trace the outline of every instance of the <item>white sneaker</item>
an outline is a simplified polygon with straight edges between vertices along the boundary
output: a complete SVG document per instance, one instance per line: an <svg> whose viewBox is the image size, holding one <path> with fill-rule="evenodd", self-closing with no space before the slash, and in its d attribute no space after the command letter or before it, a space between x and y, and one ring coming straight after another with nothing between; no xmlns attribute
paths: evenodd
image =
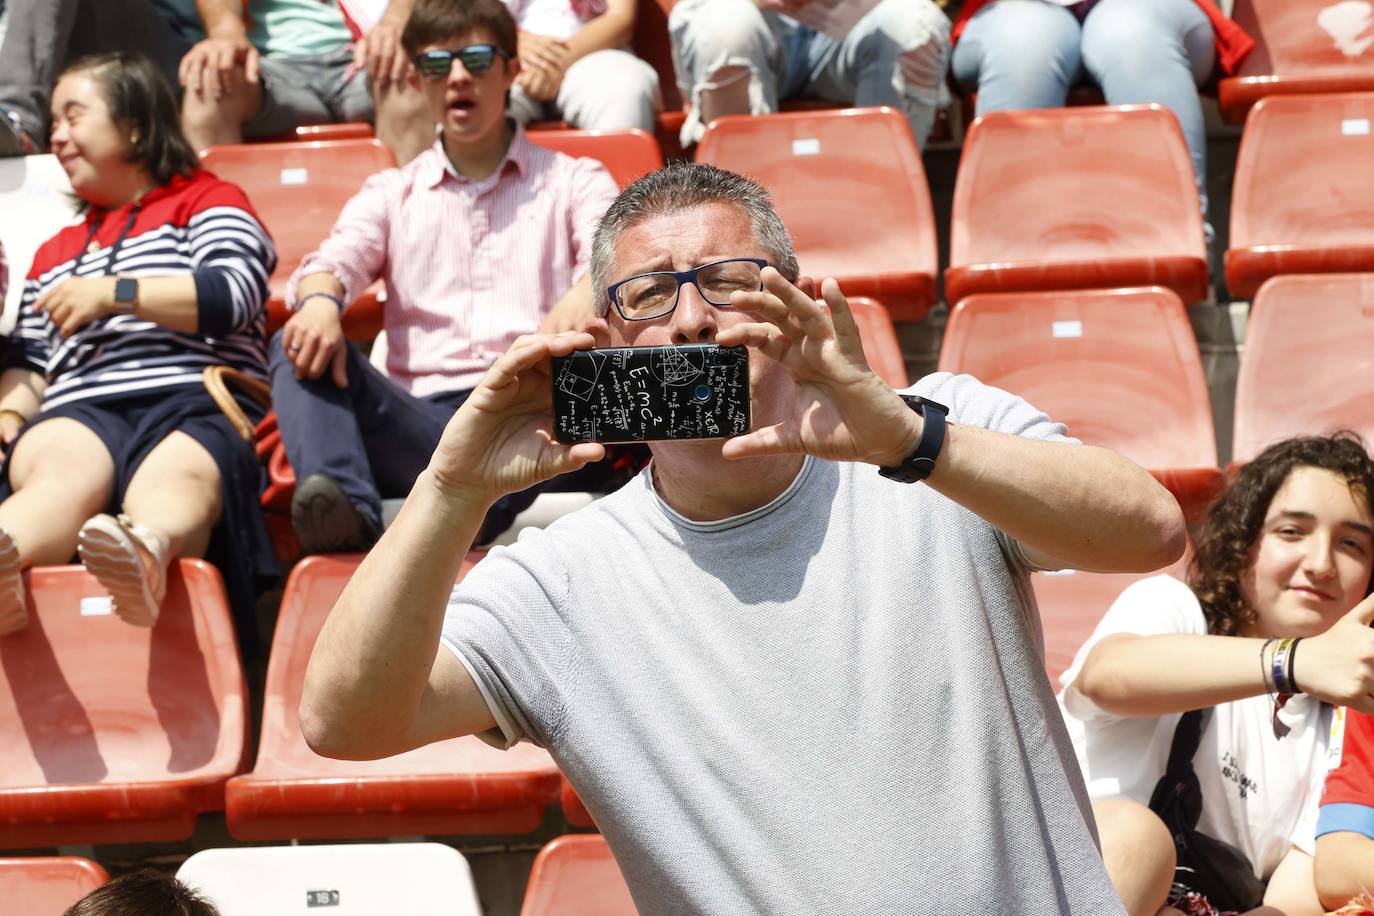
<svg viewBox="0 0 1374 916"><path fill-rule="evenodd" d="M79 532L78 551L82 562L88 570L112 596L114 612L123 620L133 625L151 627L156 622L166 587L166 571L165 548L160 538L148 529L133 522L125 515L99 514L88 520ZM152 560L151 570L140 552L140 546Z"/></svg>

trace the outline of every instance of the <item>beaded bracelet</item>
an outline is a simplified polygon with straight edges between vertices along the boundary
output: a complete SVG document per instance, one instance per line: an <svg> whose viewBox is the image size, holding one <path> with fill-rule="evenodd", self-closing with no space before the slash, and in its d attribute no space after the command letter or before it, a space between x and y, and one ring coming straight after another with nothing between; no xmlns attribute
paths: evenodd
<svg viewBox="0 0 1374 916"><path fill-rule="evenodd" d="M339 297L324 291L316 291L308 294L298 300L296 304L297 309L301 308L305 303L311 299L316 297L325 298L334 303L338 311L342 313L345 307L344 301Z"/></svg>
<svg viewBox="0 0 1374 916"><path fill-rule="evenodd" d="M1272 696L1275 692L1275 687L1270 677L1269 670L1269 665L1265 659L1265 655L1272 645L1277 641L1277 637L1270 637L1260 646L1259 661L1263 684L1267 694Z"/></svg>
<svg viewBox="0 0 1374 916"><path fill-rule="evenodd" d="M1282 695L1294 693L1288 679L1288 658L1294 641L1291 637L1280 641L1272 656L1271 671L1277 692Z"/></svg>

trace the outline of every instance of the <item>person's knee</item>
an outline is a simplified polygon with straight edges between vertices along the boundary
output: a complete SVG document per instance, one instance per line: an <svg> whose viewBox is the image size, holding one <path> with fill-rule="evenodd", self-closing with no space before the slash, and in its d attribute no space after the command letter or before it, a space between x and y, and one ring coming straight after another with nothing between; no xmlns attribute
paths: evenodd
<svg viewBox="0 0 1374 916"><path fill-rule="evenodd" d="M969 24L960 43L962 79L981 92L984 83L996 81L1009 88L1015 96L1040 99L1066 91L1080 66L1080 28L1072 14L1062 7L1033 0L999 0L995 4L980 11ZM976 68L966 65L969 49L977 50Z"/></svg>
<svg viewBox="0 0 1374 916"><path fill-rule="evenodd" d="M1104 861L1108 874L1131 913L1143 912L1156 913L1164 904L1173 881L1176 864L1176 852L1171 834L1162 820L1147 806L1128 799L1111 799L1095 802L1093 806Z"/></svg>
<svg viewBox="0 0 1374 916"><path fill-rule="evenodd" d="M1101 81L1103 73L1108 72L1144 81L1151 80L1168 68L1181 68L1188 71L1188 61L1181 33L1170 25L1151 4L1117 3L1098 11L1085 22L1082 33L1081 49L1084 65Z"/></svg>
<svg viewBox="0 0 1374 916"><path fill-rule="evenodd" d="M669 13L669 31L679 68L695 62L695 74L679 73L679 80L699 79L728 62L761 64L760 58L768 39L768 26L758 8L749 0L680 0Z"/></svg>
<svg viewBox="0 0 1374 916"><path fill-rule="evenodd" d="M601 51L580 60L569 72L560 101L564 116L576 126L585 129L619 130L633 128L651 130L659 92L656 71L640 60L622 51Z"/></svg>

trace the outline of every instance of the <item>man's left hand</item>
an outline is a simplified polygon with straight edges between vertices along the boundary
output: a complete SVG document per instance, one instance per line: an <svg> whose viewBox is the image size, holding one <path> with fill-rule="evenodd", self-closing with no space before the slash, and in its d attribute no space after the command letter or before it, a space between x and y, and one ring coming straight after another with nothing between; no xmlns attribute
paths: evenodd
<svg viewBox="0 0 1374 916"><path fill-rule="evenodd" d="M74 277L66 280L37 299L34 306L38 311L45 312L64 337L69 337L90 322L122 310L114 300L115 277Z"/></svg>
<svg viewBox="0 0 1374 916"><path fill-rule="evenodd" d="M726 441L721 452L726 459L782 454L809 454L832 460L857 461L893 466L901 463L915 448L922 429L920 417L867 365L858 329L847 302L833 278L822 283L822 299L815 299L770 267L763 270L763 291L732 294L731 307L758 315L763 321L732 326L718 332L716 342L723 346L747 345L786 367L798 387L791 417Z"/></svg>

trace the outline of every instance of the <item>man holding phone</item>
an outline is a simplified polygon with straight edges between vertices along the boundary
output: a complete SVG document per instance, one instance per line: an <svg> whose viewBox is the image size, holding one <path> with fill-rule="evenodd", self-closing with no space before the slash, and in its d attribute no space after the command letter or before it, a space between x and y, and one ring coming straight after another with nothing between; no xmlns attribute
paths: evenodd
<svg viewBox="0 0 1374 916"><path fill-rule="evenodd" d="M707 165L675 164L631 184L602 219L593 252L593 281L607 314L584 331L522 338L499 360L455 416L401 514L350 582L323 629L307 674L300 715L307 740L321 754L357 758L385 756L455 735L478 734L501 747L525 738L548 748L596 818L643 913L985 912L1099 914L1121 912L1096 846L1089 804L1045 671L1027 573L1034 568L1146 571L1174 562L1185 544L1179 507L1146 472L1108 451L1078 444L1024 401L965 377L933 374L899 396L866 365L857 328L836 283L801 280L787 233L758 184ZM617 493L483 559L455 590L451 585L486 508L498 496L601 457L600 443L559 444L551 434L550 359L582 348L698 344L749 347L753 429L732 439L655 442L653 464ZM700 279L705 265L736 258L765 260L755 287L725 292ZM608 289L644 276L665 309L628 315Z"/></svg>

